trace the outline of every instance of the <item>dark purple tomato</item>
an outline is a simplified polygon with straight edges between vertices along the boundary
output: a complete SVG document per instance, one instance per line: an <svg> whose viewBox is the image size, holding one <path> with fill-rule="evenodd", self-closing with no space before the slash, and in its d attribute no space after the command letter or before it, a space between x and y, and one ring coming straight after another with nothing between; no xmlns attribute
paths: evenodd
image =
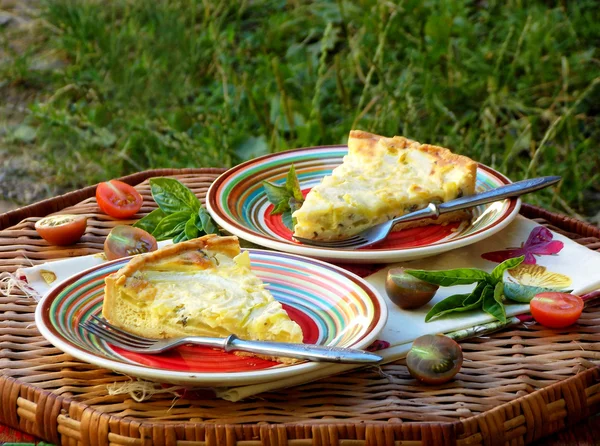
<svg viewBox="0 0 600 446"><path fill-rule="evenodd" d="M113 228L107 237L104 244L104 252L108 260L112 260L133 255L145 253L157 250L157 241L152 235L142 229L124 225L118 225Z"/></svg>
<svg viewBox="0 0 600 446"><path fill-rule="evenodd" d="M385 284L385 288L388 296L393 303L404 309L416 309L428 303L433 297L440 286L434 284L428 283L405 272L403 268L391 268L388 272Z"/></svg>
<svg viewBox="0 0 600 446"><path fill-rule="evenodd" d="M459 344L447 336L441 335L425 335L416 339L406 358L406 364L411 375L418 380L427 384L442 384L451 380L459 371L463 362L463 357L462 350Z"/></svg>

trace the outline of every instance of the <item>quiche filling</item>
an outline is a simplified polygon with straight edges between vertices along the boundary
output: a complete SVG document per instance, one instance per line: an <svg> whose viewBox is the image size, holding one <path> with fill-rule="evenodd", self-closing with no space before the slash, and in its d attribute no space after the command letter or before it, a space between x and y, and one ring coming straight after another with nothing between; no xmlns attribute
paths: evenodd
<svg viewBox="0 0 600 446"><path fill-rule="evenodd" d="M237 237L208 236L166 247L153 252L134 257L126 266L105 279L105 297L102 315L110 322L132 333L153 338L164 338L189 335L224 337L234 334L243 339L301 343L303 336L300 326L291 320L279 302L274 299L263 283L250 269L250 258L248 252L241 253Z"/></svg>
<svg viewBox="0 0 600 446"><path fill-rule="evenodd" d="M361 131L351 131L348 143L348 154L344 157L343 162L310 191L301 207L292 214L296 222L293 235L316 240L333 240L352 236L372 226L425 207L432 202L440 203L474 193L477 164L466 157L454 154L445 148L423 144L401 137L387 138ZM439 223L468 218L468 213L445 214ZM423 220L403 227L430 224L433 220Z"/></svg>

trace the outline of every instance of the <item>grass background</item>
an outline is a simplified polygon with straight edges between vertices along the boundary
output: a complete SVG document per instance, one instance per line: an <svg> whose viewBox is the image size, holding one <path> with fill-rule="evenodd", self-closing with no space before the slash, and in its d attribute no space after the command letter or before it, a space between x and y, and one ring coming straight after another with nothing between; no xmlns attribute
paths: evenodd
<svg viewBox="0 0 600 446"><path fill-rule="evenodd" d="M34 35L24 49L14 45L14 34L0 30L0 40L6 56L0 66L0 98L26 91L34 93L22 120L4 124L0 144L9 157L29 149L44 166L46 180L69 190L136 171L159 167L230 166L257 155L312 145L345 143L349 129L362 129L389 136L403 135L420 141L442 145L498 169L514 180L539 175L563 175L561 187L528 197L527 201L574 215L599 212L600 147L599 3L591 0L567 2L513 1L300 1L122 0L104 1L48 0L40 4ZM41 63L49 58L60 63Z"/></svg>

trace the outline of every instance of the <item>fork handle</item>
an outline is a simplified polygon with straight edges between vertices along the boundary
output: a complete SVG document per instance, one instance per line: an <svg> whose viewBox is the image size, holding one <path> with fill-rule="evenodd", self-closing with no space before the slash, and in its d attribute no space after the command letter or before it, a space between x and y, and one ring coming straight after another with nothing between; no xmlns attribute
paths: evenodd
<svg viewBox="0 0 600 446"><path fill-rule="evenodd" d="M452 200L438 205L431 203L426 207L417 211L409 213L391 220L392 225L401 222L405 222L427 218L436 218L442 214L469 208L483 204L523 195L549 186L557 183L561 180L561 176L546 176L536 178L523 180L486 191Z"/></svg>
<svg viewBox="0 0 600 446"><path fill-rule="evenodd" d="M375 354L356 349L308 344L285 343L261 341L251 341L239 339L235 335L231 335L226 339L225 346L225 351L239 350L273 357L285 357L310 360L320 362L354 363L358 364L365 363L374 363L379 362L382 358Z"/></svg>
<svg viewBox="0 0 600 446"><path fill-rule="evenodd" d="M520 181L496 188L480 193L455 199L437 206L440 214L464 209L487 203L501 200L507 198L519 196L547 187L560 181L561 176L547 176L530 179Z"/></svg>

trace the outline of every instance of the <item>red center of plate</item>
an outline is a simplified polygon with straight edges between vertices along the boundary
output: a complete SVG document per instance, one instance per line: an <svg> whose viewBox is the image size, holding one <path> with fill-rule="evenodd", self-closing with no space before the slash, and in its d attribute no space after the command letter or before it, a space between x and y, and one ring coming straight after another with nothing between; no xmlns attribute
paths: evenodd
<svg viewBox="0 0 600 446"><path fill-rule="evenodd" d="M247 356L241 356L208 347L185 345L158 355L150 355L130 352L114 346L110 346L116 353L138 364L159 369L166 369L174 371L205 373L220 373L247 372L269 368L280 364L273 361ZM283 304L284 308L292 320L299 324L304 336L303 343L316 343L319 337L319 330L313 319L308 315L301 311Z"/></svg>

